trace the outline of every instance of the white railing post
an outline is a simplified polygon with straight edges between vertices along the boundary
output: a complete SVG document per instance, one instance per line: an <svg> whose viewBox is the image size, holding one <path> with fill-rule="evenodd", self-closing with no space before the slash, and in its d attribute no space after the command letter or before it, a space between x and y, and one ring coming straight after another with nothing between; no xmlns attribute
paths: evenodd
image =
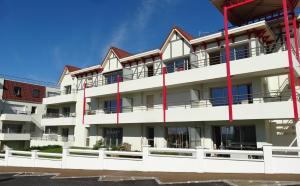
<svg viewBox="0 0 300 186"><path fill-rule="evenodd" d="M263 147L264 163L264 172L267 174L273 173L272 166L272 145L264 145Z"/></svg>
<svg viewBox="0 0 300 186"><path fill-rule="evenodd" d="M101 165L101 169L104 169L104 165L105 165L104 161L106 160L104 160L105 154L105 150L107 149L103 148L100 148L99 151L99 157L98 155L99 164Z"/></svg>
<svg viewBox="0 0 300 186"><path fill-rule="evenodd" d="M198 169L198 172L205 172L204 167L205 169L204 160L204 147L200 146L199 146L197 147L196 148L196 160L198 165L200 165Z"/></svg>
<svg viewBox="0 0 300 186"><path fill-rule="evenodd" d="M148 169L148 163L149 159L148 161L149 155L149 149L150 145L143 145L142 148L142 153L143 167L145 170L146 172Z"/></svg>
<svg viewBox="0 0 300 186"><path fill-rule="evenodd" d="M9 158L11 154L11 149L7 148L5 150L5 166L8 166L9 162Z"/></svg>
<svg viewBox="0 0 300 186"><path fill-rule="evenodd" d="M33 167L36 167L36 160L38 157L37 152L39 151L37 150L32 150L31 153L31 158L33 162Z"/></svg>
<svg viewBox="0 0 300 186"><path fill-rule="evenodd" d="M69 154L69 148L65 146L63 147L62 156L62 168L67 168L67 161Z"/></svg>

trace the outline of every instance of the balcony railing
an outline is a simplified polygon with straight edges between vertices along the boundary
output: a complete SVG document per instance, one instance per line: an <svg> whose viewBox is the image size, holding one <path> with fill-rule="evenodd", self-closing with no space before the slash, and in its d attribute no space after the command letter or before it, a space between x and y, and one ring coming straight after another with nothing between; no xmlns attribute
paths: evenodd
<svg viewBox="0 0 300 186"><path fill-rule="evenodd" d="M76 113L47 113L43 115L42 118L65 118L72 117L76 117Z"/></svg>
<svg viewBox="0 0 300 186"><path fill-rule="evenodd" d="M75 136L72 136L64 137L57 134L45 134L41 137L31 137L31 140L49 141L65 142L74 142L75 140Z"/></svg>
<svg viewBox="0 0 300 186"><path fill-rule="evenodd" d="M63 95L67 95L71 94L69 95L77 93L77 90L73 89L72 90L68 90L60 91L53 93L55 92L51 92L51 93L46 95L46 97L54 97Z"/></svg>
<svg viewBox="0 0 300 186"><path fill-rule="evenodd" d="M286 43L277 43L275 44L271 44L263 46L260 46L252 48L244 47L246 48L237 48L231 52L230 59L232 61L236 61L241 59L250 58L255 56L266 55L276 53L280 51L286 51ZM220 50L220 55L208 57L208 58L198 60L192 60L188 62L185 62L181 65L174 65L174 69L168 71L167 73L171 73L176 72L189 70L197 68L203 68L214 65L225 63L225 56ZM162 63L165 63L165 61L157 61L159 62L154 62L153 66L155 67L153 71L149 72L145 67L142 71L136 71L125 75L125 74L119 76L121 82L144 78L161 75L162 73ZM87 83L87 88L102 86L109 84L117 83L117 76L109 77L109 80L101 74L97 76L95 81ZM199 52L189 54L192 55L197 55ZM127 71L133 71L129 68L125 68Z"/></svg>
<svg viewBox="0 0 300 186"><path fill-rule="evenodd" d="M233 95L233 104L251 104L260 103L277 102L288 101L291 97L291 91L278 92L280 91L269 91L271 92L259 93L243 94L237 95ZM187 109L192 108L215 107L228 105L228 97L218 97L214 98L210 98L198 100L181 101L169 102L167 100L167 109L178 108L183 108ZM148 111L159 110L163 109L162 103L157 104L138 106L131 106L121 107L121 113L140 111ZM109 112L105 109L101 109L87 110L85 115L108 114L112 114L116 113L117 107L112 107ZM299 102L300 100L300 95L297 95Z"/></svg>
<svg viewBox="0 0 300 186"><path fill-rule="evenodd" d="M22 110L12 109L8 109L0 111L0 114L15 114L26 115L30 115L31 113L32 112Z"/></svg>
<svg viewBox="0 0 300 186"><path fill-rule="evenodd" d="M31 132L28 130L23 130L8 128L4 129L0 129L0 133L9 134L27 134Z"/></svg>

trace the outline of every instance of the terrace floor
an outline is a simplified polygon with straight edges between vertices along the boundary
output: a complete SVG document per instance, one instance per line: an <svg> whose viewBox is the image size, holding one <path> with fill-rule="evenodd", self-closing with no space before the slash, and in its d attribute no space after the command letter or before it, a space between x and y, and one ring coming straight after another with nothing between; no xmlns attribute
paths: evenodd
<svg viewBox="0 0 300 186"><path fill-rule="evenodd" d="M98 183L103 186L108 185L116 185L112 183L118 182L118 185L122 186L131 185L144 185L155 186L161 184L172 183L177 186L182 185L212 185L216 186L231 185L242 185L246 186L251 185L300 185L300 175L294 174L219 174L197 173L174 173L152 172L131 172L119 171L97 170L84 170L62 169L35 168L17 167L0 167L0 185L19 185L21 182L23 186L30 185L35 185L34 182L44 186L51 185L94 185Z"/></svg>

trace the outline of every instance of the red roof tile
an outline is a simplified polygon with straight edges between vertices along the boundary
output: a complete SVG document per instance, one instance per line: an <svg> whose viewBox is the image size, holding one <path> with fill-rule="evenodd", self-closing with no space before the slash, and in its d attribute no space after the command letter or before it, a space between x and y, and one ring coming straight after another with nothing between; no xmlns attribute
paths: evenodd
<svg viewBox="0 0 300 186"><path fill-rule="evenodd" d="M185 38L189 40L189 41L193 39L193 36L190 34L186 32L182 29L176 26L174 26L173 29L176 29L179 33L180 31L180 35L181 33Z"/></svg>
<svg viewBox="0 0 300 186"><path fill-rule="evenodd" d="M117 56L120 60L121 59L127 57L131 55L130 53L121 49L115 47L111 47L111 48Z"/></svg>
<svg viewBox="0 0 300 186"><path fill-rule="evenodd" d="M66 67L68 71L71 72L75 71L80 70L80 68L73 66L69 65L65 65L65 69Z"/></svg>

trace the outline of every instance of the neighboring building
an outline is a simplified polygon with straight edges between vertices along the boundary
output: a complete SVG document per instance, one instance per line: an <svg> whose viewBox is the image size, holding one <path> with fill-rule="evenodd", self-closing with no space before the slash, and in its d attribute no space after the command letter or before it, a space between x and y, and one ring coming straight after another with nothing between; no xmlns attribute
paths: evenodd
<svg viewBox="0 0 300 186"><path fill-rule="evenodd" d="M50 88L33 83L28 83L23 81L11 79L4 76L5 77L0 77L0 149L3 149L7 147L17 149L22 149L30 146L30 138L42 136L43 130L40 123L42 115L45 111L45 107L42 103L42 99L44 98L46 93L47 94L58 91L54 88Z"/></svg>
<svg viewBox="0 0 300 186"><path fill-rule="evenodd" d="M102 64L82 69L71 68L67 65L59 81L61 89L61 94L42 99L47 108L46 116L41 123L45 128L44 139L49 134L60 137L59 144L79 146L93 146L97 140L103 139L105 146L117 146L123 143L129 143L133 150L141 150L142 145L148 144L155 147L188 148L194 148L200 146L211 149L236 149L240 150L261 149L263 145L270 144L284 146L297 145L296 139L300 139L300 127L298 121L294 121L294 112L293 101L297 102L299 109L299 99L292 99L291 93L293 89L289 82L289 62L282 16L278 15L267 20L254 21L248 24L244 21L242 26L231 28L229 32L231 76L227 75L225 52L224 32L218 32L195 38L180 28L174 27L165 40L161 48L136 54L131 54L115 47L111 47L105 57ZM233 121L229 121L227 82L230 76L232 81L232 105ZM295 52L293 56L295 76L299 77L299 66ZM34 141L33 144L51 144L52 142ZM221 1L213 1L216 5ZM165 76L163 68L167 71ZM233 17L238 21L239 17ZM292 46L294 42L292 37Z"/></svg>

